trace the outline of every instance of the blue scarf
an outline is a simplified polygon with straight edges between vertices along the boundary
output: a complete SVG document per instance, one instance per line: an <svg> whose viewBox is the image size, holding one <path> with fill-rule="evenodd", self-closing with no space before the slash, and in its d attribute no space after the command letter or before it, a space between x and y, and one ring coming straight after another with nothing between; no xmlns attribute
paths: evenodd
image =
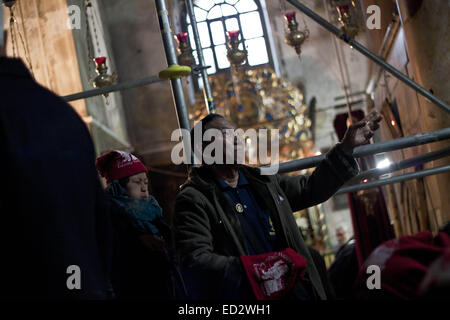
<svg viewBox="0 0 450 320"><path fill-rule="evenodd" d="M162 218L162 210L157 201L153 196L149 195L147 201L139 199L132 198L128 196L125 189L116 180L109 184L106 190L112 197L112 201L122 209L121 211L125 213L129 219L134 230L141 234L149 234L157 235L159 232L154 223L158 220L159 224L165 224ZM183 299L187 299L187 292L182 275L176 261L175 256L166 249L164 251L166 257L170 263L172 271L170 270L176 297Z"/></svg>
<svg viewBox="0 0 450 320"><path fill-rule="evenodd" d="M154 222L162 218L162 210L157 201L153 196L149 195L147 201L139 199L132 198L128 196L125 189L121 186L117 180L109 184L106 190L112 197L113 202L122 209L121 211L125 213L128 217L134 230L141 234L158 234L159 232L155 226Z"/></svg>

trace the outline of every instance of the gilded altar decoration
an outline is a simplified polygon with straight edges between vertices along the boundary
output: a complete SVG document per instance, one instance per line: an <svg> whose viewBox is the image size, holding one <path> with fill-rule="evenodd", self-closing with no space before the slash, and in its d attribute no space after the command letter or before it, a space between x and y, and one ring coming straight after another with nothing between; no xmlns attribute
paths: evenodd
<svg viewBox="0 0 450 320"><path fill-rule="evenodd" d="M235 124L239 128L246 130L250 128L259 129L279 129L279 144L280 150L279 161L286 161L312 155L313 143L311 139L311 121L307 116L308 107L304 104L302 92L290 82L283 78L278 78L273 70L269 68L260 68L249 70L241 70L239 74L231 77L229 73L216 74L210 77L212 91L217 113L222 114ZM189 117L193 124L206 115L202 95L198 93L195 104L189 108Z"/></svg>
<svg viewBox="0 0 450 320"><path fill-rule="evenodd" d="M284 15L287 25L287 30L285 34L285 40L287 44L295 49L297 55L301 55L301 47L304 42L309 36L309 31L305 24L305 29L302 31L298 30L298 22L296 21L295 12L289 12Z"/></svg>
<svg viewBox="0 0 450 320"><path fill-rule="evenodd" d="M187 32L184 32L177 34L176 37L178 44L178 64L181 65L188 66L190 67L194 65L194 58L192 53L192 49L189 44L188 41L188 34Z"/></svg>

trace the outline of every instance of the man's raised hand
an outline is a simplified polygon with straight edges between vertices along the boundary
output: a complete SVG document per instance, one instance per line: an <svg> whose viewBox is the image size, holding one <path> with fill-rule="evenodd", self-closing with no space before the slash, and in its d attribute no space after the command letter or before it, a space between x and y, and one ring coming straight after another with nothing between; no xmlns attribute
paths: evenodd
<svg viewBox="0 0 450 320"><path fill-rule="evenodd" d="M374 110L361 120L355 123L348 127L343 139L342 139L341 143L344 153L352 154L355 147L366 144L373 136L375 131L379 128L379 123L382 119L382 115L375 110Z"/></svg>

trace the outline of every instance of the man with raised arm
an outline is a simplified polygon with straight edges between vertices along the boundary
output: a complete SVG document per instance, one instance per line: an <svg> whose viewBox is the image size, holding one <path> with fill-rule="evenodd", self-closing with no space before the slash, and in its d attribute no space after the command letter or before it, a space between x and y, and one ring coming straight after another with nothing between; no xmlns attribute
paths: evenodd
<svg viewBox="0 0 450 320"><path fill-rule="evenodd" d="M243 139L229 139L229 134L235 126L219 114L210 114L197 123L191 132L194 150L208 146L209 142L195 143L204 140L192 135L201 133L202 137L207 130L217 130L224 134L215 136L223 145L223 161L192 168L188 179L177 196L175 210L176 245L183 268L189 295L195 299L287 299L310 300L327 299L322 281L297 226L293 213L326 201L347 181L359 172L359 167L352 155L354 148L368 142L378 128L381 117L377 112L373 112L362 120L349 127L342 141L332 148L310 176L262 175L260 169L237 163L225 163L226 155L235 154L242 148ZM214 159L220 159L216 153Z"/></svg>

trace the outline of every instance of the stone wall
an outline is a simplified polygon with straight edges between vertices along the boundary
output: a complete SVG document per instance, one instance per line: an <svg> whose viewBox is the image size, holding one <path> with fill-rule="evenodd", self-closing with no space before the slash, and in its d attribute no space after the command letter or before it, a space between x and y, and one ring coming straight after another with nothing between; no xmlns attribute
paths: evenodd
<svg viewBox="0 0 450 320"><path fill-rule="evenodd" d="M82 91L82 86L79 71L79 66L77 58L71 29L67 27L68 17L66 0L51 0L45 1L30 0L26 1L17 1L14 7L16 19L16 25L19 30L29 52L29 56L35 78L38 83L61 96ZM5 22L5 29L8 30L7 55L13 57L12 38L9 28L9 9L5 8L6 17ZM86 105L83 100L70 103L81 117L87 117ZM16 42L18 47L18 56L28 65L23 44L17 36Z"/></svg>

